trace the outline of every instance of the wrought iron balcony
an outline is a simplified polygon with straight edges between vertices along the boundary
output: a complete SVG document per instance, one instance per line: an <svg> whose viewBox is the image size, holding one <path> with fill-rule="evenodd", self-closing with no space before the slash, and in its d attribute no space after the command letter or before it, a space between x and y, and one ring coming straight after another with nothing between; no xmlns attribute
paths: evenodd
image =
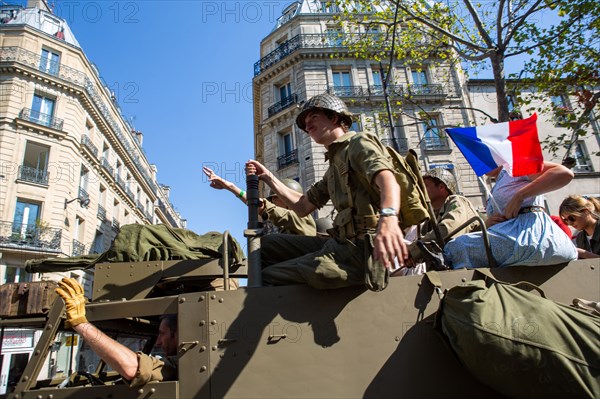
<svg viewBox="0 0 600 399"><path fill-rule="evenodd" d="M98 204L98 208L97 215L98 219L102 220L102 221L106 220L106 210L103 206L99 205Z"/></svg>
<svg viewBox="0 0 600 399"><path fill-rule="evenodd" d="M270 117L283 110L291 106L292 105L297 103L297 98L298 98L297 94L294 93L289 96L276 103L270 107L268 109L268 117Z"/></svg>
<svg viewBox="0 0 600 399"><path fill-rule="evenodd" d="M80 187L79 186L78 193L78 197L81 199L85 200L89 200L89 195L87 191L84 188Z"/></svg>
<svg viewBox="0 0 600 399"><path fill-rule="evenodd" d="M387 87L387 91L388 95L393 96L404 96L404 90L402 86L403 85L388 85ZM369 87L368 91L371 96L379 96L379 95L383 96L383 85L374 85Z"/></svg>
<svg viewBox="0 0 600 399"><path fill-rule="evenodd" d="M99 152L98 148L93 144L89 136L84 134L81 138L81 144L91 152L94 156L95 157L97 157Z"/></svg>
<svg viewBox="0 0 600 399"><path fill-rule="evenodd" d="M20 224L0 221L0 247L10 247L18 249L32 249L37 251L60 252L62 230L59 228L53 228L41 225L31 224Z"/></svg>
<svg viewBox="0 0 600 399"><path fill-rule="evenodd" d="M44 185L48 185L48 171L44 170L22 165L23 166L19 166L19 179L25 181L31 182Z"/></svg>
<svg viewBox="0 0 600 399"><path fill-rule="evenodd" d="M408 139L406 138L381 138L381 143L387 146L390 146L400 153L405 153L409 150Z"/></svg>
<svg viewBox="0 0 600 399"><path fill-rule="evenodd" d="M440 137L434 136L436 137L425 137L423 141L425 146L425 150L429 152L444 151L450 151L450 146L447 137Z"/></svg>
<svg viewBox="0 0 600 399"><path fill-rule="evenodd" d="M446 95L441 84L413 84L408 86L408 94L412 96L444 96Z"/></svg>
<svg viewBox="0 0 600 399"><path fill-rule="evenodd" d="M257 76L270 67L288 56L297 50L303 48L314 48L318 49L335 48L345 48L350 44L362 42L377 38L381 33L363 33L345 34L336 32L327 34L300 34L295 36L281 44L277 48L255 63L254 68L254 76Z"/></svg>
<svg viewBox="0 0 600 399"><path fill-rule="evenodd" d="M120 223L114 218L113 217L112 223L112 227L113 231L118 232L120 229Z"/></svg>
<svg viewBox="0 0 600 399"><path fill-rule="evenodd" d="M63 119L53 117L52 115L41 113L42 112L32 110L28 108L23 108L19 114L19 118L41 125L49 127L56 130L62 130L64 122Z"/></svg>
<svg viewBox="0 0 600 399"><path fill-rule="evenodd" d="M293 164L298 163L298 151L299 150L295 149L294 150L281 156L277 157L278 166L278 170L288 166Z"/></svg>
<svg viewBox="0 0 600 399"><path fill-rule="evenodd" d="M79 241L73 238L72 243L72 255L70 256L79 256L86 255L86 249L85 244L84 244Z"/></svg>
<svg viewBox="0 0 600 399"><path fill-rule="evenodd" d="M114 176L114 171L112 166L111 166L106 158L103 158L101 162L102 166L107 172L110 176Z"/></svg>
<svg viewBox="0 0 600 399"><path fill-rule="evenodd" d="M367 91L361 86L338 86L327 89L327 93L335 95L341 97L358 97L367 96Z"/></svg>

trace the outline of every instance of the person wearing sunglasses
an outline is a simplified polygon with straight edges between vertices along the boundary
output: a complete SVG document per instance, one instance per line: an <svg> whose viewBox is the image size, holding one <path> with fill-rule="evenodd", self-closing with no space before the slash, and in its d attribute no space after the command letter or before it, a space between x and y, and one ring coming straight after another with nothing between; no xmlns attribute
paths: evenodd
<svg viewBox="0 0 600 399"><path fill-rule="evenodd" d="M571 195L564 199L559 208L559 214L564 223L579 231L574 240L577 247L578 255L579 259L600 258L600 199L578 195Z"/></svg>

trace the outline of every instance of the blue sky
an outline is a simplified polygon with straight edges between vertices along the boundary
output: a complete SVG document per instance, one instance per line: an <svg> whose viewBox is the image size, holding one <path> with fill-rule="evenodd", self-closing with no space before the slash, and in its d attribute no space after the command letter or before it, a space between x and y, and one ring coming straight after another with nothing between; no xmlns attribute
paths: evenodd
<svg viewBox="0 0 600 399"><path fill-rule="evenodd" d="M134 127L144 133L143 147L150 162L157 165L159 183L171 186L171 202L188 221L188 228L200 234L210 231L228 231L247 249L243 232L247 222L247 208L230 193L210 188L201 170L202 164L208 164L241 187L245 187L244 162L254 155L253 137L252 90L253 64L260 59L260 41L272 30L281 11L291 1L86 1L55 1L55 13L66 20L90 61L96 64L104 81L115 93L125 116L133 119Z"/></svg>

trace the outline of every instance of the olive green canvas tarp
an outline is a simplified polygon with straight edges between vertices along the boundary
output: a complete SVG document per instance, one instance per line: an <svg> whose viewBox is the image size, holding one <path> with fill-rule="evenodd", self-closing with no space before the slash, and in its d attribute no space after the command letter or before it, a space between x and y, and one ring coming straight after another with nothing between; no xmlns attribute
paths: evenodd
<svg viewBox="0 0 600 399"><path fill-rule="evenodd" d="M210 232L200 235L186 229L172 228L164 224L152 225L131 224L122 226L110 249L101 254L66 258L52 258L26 261L26 270L31 273L56 272L90 268L99 263L112 262L131 262L204 259L222 257L223 234L216 232ZM229 256L238 264L245 256L239 243L233 237L229 236L228 244Z"/></svg>

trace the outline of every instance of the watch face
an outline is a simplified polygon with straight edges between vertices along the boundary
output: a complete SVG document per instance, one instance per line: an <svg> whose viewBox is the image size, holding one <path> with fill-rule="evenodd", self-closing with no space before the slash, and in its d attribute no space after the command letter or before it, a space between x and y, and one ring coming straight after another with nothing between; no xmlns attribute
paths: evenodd
<svg viewBox="0 0 600 399"><path fill-rule="evenodd" d="M384 208L380 210L380 215L385 216L395 216L397 213L395 209L393 208Z"/></svg>

